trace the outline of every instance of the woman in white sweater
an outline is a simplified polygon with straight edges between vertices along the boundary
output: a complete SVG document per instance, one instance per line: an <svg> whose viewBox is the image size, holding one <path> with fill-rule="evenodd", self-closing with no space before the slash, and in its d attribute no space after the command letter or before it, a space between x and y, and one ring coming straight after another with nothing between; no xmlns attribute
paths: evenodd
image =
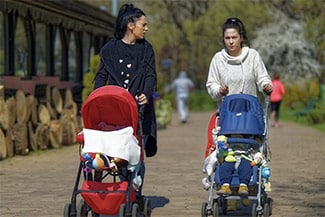
<svg viewBox="0 0 325 217"><path fill-rule="evenodd" d="M259 54L256 50L248 47L248 41L245 28L242 22L237 18L228 18L222 27L224 48L213 56L210 65L208 77L206 84L207 91L213 99L221 101L223 96L242 93L257 96L257 89L270 94L273 89L271 79ZM221 187L217 193L220 194L230 194L232 193L230 189L231 175L235 167L235 162L224 162L220 167L219 174L221 183ZM248 195L248 185L252 172L249 160L241 159L238 169L240 185L238 192L239 195ZM206 150L212 151L213 144L208 143Z"/></svg>
<svg viewBox="0 0 325 217"><path fill-rule="evenodd" d="M206 85L208 92L214 100L229 94L236 94L241 93L250 94L256 96L257 94L257 87L260 91L264 91L268 93L272 92L272 84L271 79L259 54L256 50L248 47L248 42L244 25L238 18L229 18L224 24L222 28L223 32L223 42L225 47L214 55L211 61Z"/></svg>

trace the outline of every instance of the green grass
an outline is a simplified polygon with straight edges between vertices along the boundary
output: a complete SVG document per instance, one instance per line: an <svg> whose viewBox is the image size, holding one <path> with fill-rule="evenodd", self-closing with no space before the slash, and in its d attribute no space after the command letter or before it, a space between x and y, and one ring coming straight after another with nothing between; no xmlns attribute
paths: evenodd
<svg viewBox="0 0 325 217"><path fill-rule="evenodd" d="M316 124L312 124L307 121L306 117L299 117L297 118L294 114L296 111L282 106L280 110L280 119L291 122L314 128L321 131L321 132L325 132L325 123Z"/></svg>

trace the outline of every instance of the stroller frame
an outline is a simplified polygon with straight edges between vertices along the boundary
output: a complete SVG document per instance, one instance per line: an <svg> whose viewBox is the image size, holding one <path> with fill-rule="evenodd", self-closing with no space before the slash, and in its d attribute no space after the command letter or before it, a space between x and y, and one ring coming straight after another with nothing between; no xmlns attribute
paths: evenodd
<svg viewBox="0 0 325 217"><path fill-rule="evenodd" d="M234 200L247 199L254 202L252 205L252 217L267 217L272 215L272 206L273 200L269 198L263 187L262 166L255 166L256 171L257 175L257 180L255 186L257 189L256 195L241 196L239 195L219 195L214 192L218 188L215 178L216 168L211 175L207 177L211 184L208 190L209 193L207 202L203 202L201 208L201 216L204 217L211 215L214 217L219 217L219 210L221 207L222 214L226 215L228 210L227 200ZM269 136L268 119L269 107L270 103L269 99L269 95L264 94L264 108L262 108L263 114L263 119L265 126L263 133L264 140L262 143L262 148L256 140L250 139L232 138L228 138L229 143L249 143L255 147L258 145L260 150L268 161L270 159L271 153L268 144L268 134ZM230 133L230 132L223 132L222 125L220 130L219 135ZM246 94L235 94L238 95L248 95ZM251 94L247 96L252 97ZM246 131L245 128L241 130ZM232 133L238 133L236 132L231 132Z"/></svg>
<svg viewBox="0 0 325 217"><path fill-rule="evenodd" d="M136 176L135 171L130 171L127 167L129 162L125 160L116 163L117 168L112 169L106 167L102 170L98 170L89 167L81 155L84 145L85 137L83 133L79 133L76 137L79 146L80 160L70 202L65 204L63 215L65 217L86 217L90 211L91 217L97 217L101 214L112 215L119 215L119 217L138 217L141 213L146 217L151 217L151 206L150 199L143 196L139 191L140 195L136 195L136 191L133 186L132 179ZM81 111L84 127L89 129L100 130L99 124L101 121L118 126L131 126L133 129L133 136L138 140L140 148L139 157L140 161L143 161L142 144L142 131L143 107L137 105L132 95L126 90L117 86L105 86L94 90L83 104ZM113 182L102 182L108 178L112 176ZM78 196L82 197L77 206ZM116 115L118 111L121 115ZM109 115L110 111L113 115ZM119 176L119 181L116 180Z"/></svg>

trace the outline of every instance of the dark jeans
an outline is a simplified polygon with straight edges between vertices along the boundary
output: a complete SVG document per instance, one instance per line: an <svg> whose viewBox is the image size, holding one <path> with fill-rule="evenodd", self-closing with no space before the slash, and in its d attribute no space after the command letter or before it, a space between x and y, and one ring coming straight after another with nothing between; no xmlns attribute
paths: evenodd
<svg viewBox="0 0 325 217"><path fill-rule="evenodd" d="M252 168L249 161L245 159L242 158L238 168L239 182L248 185L249 182L252 175ZM231 184L231 181L232 175L235 170L235 163L225 162L220 166L219 174L221 183L222 184L228 183Z"/></svg>

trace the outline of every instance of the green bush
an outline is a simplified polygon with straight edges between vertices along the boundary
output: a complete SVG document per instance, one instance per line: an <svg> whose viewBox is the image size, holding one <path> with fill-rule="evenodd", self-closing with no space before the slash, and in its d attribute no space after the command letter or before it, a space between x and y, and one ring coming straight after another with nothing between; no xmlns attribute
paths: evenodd
<svg viewBox="0 0 325 217"><path fill-rule="evenodd" d="M324 106L320 103L318 104L317 104L316 108L309 113L306 118L307 122L311 124L320 124L325 123L325 106Z"/></svg>
<svg viewBox="0 0 325 217"><path fill-rule="evenodd" d="M194 91L196 92L192 92L189 98L189 107L191 111L209 111L214 110L218 107L217 106L216 102L212 100L211 96L205 91Z"/></svg>
<svg viewBox="0 0 325 217"><path fill-rule="evenodd" d="M169 100L160 98L161 99L157 99L157 100L155 103L156 121L157 120L158 129L164 129L171 123L172 117L172 105L170 101Z"/></svg>
<svg viewBox="0 0 325 217"><path fill-rule="evenodd" d="M90 63L89 67L88 72L84 74L83 81L82 100L83 101L87 100L86 99L93 90L93 81L97 72L100 62L100 57L99 55L95 55L90 59Z"/></svg>
<svg viewBox="0 0 325 217"><path fill-rule="evenodd" d="M300 109L306 106L309 100L313 97L319 98L320 94L320 82L316 79L312 79L308 80L304 79L299 79L289 84L285 83L286 93L283 100L283 104L293 110L294 110Z"/></svg>

